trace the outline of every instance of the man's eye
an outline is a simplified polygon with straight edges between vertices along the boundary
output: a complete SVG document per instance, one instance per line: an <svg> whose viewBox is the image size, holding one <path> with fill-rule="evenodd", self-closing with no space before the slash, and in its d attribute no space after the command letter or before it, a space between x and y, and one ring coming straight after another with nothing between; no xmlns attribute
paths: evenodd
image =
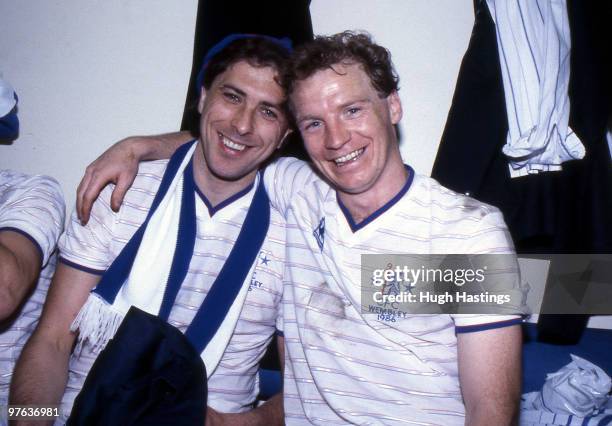
<svg viewBox="0 0 612 426"><path fill-rule="evenodd" d="M347 110L347 113L350 115L358 114L357 113L362 109L357 107L352 107Z"/></svg>
<svg viewBox="0 0 612 426"><path fill-rule="evenodd" d="M226 92L222 95L229 101L233 103L238 103L240 100L239 96L238 96L235 94L230 92Z"/></svg>
<svg viewBox="0 0 612 426"><path fill-rule="evenodd" d="M262 108L262 110L261 111L265 118L271 119L275 119L277 118L277 114L272 110L268 108Z"/></svg>
<svg viewBox="0 0 612 426"><path fill-rule="evenodd" d="M307 124L305 127L306 130L313 130L318 128L321 126L321 122L319 121L312 121L308 123Z"/></svg>

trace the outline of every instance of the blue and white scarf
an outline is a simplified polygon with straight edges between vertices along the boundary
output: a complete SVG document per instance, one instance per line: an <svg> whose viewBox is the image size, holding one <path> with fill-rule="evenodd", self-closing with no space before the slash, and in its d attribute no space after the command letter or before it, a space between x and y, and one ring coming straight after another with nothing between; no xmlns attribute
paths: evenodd
<svg viewBox="0 0 612 426"><path fill-rule="evenodd" d="M77 354L85 342L89 341L95 352L100 352L114 335L130 307L134 306L167 321L175 299L186 275L193 253L196 235L195 194L192 158L197 142L180 147L169 162L147 217L105 273L71 325L71 330L79 332L76 350ZM202 304L186 331L185 335L201 354L209 377L214 372L231 337L248 291L248 283L245 278L251 275L254 261L262 245L268 230L270 214L269 200L263 186L263 179L259 179L259 183L235 245Z"/></svg>

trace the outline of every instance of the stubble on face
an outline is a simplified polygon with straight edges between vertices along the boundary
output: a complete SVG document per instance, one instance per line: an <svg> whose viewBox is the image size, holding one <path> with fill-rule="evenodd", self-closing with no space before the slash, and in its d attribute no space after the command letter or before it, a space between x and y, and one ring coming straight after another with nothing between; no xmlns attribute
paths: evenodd
<svg viewBox="0 0 612 426"><path fill-rule="evenodd" d="M207 196L207 192L224 193L232 194L249 185L260 167L274 153L288 132L288 122L282 106L285 99L283 89L275 82L276 71L269 67L256 67L245 61L239 61L230 67L216 78L210 88L202 94L198 107L201 114L200 125L201 137L194 161L196 176L196 182Z"/></svg>

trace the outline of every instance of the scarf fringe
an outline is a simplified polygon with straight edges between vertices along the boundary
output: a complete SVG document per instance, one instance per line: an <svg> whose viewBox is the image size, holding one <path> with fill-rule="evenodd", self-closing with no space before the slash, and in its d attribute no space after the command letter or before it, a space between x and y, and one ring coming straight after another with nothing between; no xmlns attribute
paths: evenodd
<svg viewBox="0 0 612 426"><path fill-rule="evenodd" d="M79 357L84 344L89 341L94 353L99 353L114 336L125 315L116 311L100 297L93 293L91 293L87 300L70 326L71 331L79 333L76 346L74 352Z"/></svg>

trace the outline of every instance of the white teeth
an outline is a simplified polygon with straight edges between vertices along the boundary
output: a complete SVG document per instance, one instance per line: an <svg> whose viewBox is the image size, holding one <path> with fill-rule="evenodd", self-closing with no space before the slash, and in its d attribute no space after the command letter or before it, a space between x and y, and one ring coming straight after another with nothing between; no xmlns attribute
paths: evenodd
<svg viewBox="0 0 612 426"><path fill-rule="evenodd" d="M220 135L223 143L224 145L225 146L231 149L239 151L243 151L246 147L246 145L240 144L237 143L227 138L222 135Z"/></svg>
<svg viewBox="0 0 612 426"><path fill-rule="evenodd" d="M363 148L356 150L344 156L338 158L333 161L338 165L343 165L347 162L350 161L354 161L364 152L364 148Z"/></svg>

